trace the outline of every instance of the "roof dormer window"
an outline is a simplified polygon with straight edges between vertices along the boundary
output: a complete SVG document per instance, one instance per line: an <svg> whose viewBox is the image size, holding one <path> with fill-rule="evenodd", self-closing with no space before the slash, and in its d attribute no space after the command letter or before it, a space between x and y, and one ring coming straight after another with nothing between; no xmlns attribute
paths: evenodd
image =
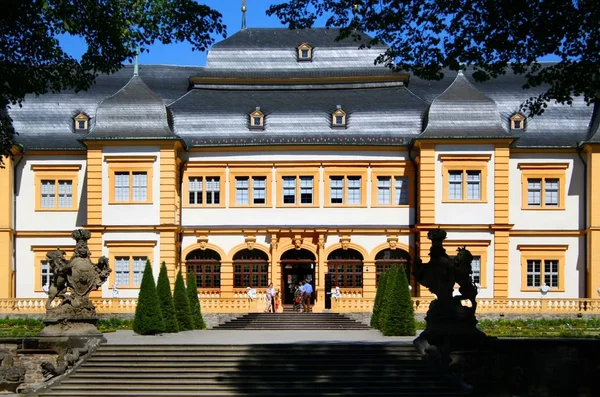
<svg viewBox="0 0 600 397"><path fill-rule="evenodd" d="M341 105L337 105L337 109L332 113L332 127L341 128L345 128L346 126L346 113L343 109L342 111Z"/></svg>
<svg viewBox="0 0 600 397"><path fill-rule="evenodd" d="M522 114L517 113L510 117L510 129L513 130L524 130L525 128L525 118Z"/></svg>
<svg viewBox="0 0 600 397"><path fill-rule="evenodd" d="M260 111L260 107L256 107L254 112L253 110L253 112L249 114L249 123L250 129L264 129L264 114Z"/></svg>
<svg viewBox="0 0 600 397"><path fill-rule="evenodd" d="M88 130L89 126L89 117L83 113L78 113L74 118L74 130L77 131L84 131Z"/></svg>
<svg viewBox="0 0 600 397"><path fill-rule="evenodd" d="M297 54L298 60L299 62L308 61L312 61L312 45L311 47L308 43L304 43L297 47Z"/></svg>

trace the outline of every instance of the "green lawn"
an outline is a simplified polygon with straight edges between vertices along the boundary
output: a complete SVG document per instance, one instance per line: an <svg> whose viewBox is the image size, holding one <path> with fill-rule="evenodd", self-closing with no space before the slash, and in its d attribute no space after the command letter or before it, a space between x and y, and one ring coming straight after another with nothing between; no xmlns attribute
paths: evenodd
<svg viewBox="0 0 600 397"><path fill-rule="evenodd" d="M536 320L480 320L477 326L489 336L500 337L521 337L544 338L552 337L571 338L596 338L600 337L600 318L593 319L558 319ZM43 321L38 319L12 319L0 319L0 338L13 337L27 337L37 335L44 325ZM99 330L104 333L111 332L121 329L132 329L132 320L124 320L113 318L106 320L100 320L98 324ZM417 321L417 329L425 329L425 321Z"/></svg>

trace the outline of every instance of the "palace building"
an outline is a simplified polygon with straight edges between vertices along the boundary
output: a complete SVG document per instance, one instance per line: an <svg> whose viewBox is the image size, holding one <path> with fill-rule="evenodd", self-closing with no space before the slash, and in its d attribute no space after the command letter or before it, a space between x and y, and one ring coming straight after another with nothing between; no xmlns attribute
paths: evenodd
<svg viewBox="0 0 600 397"><path fill-rule="evenodd" d="M474 81L471 71L446 73L441 81L426 81L373 63L384 47L358 48L361 43L348 39L336 41L338 30L245 29L210 48L206 67L151 65L127 67L110 76L101 75L90 91L28 96L22 106L9 109L18 134L14 158L5 158L0 174L0 300L27 301L43 300L50 275L45 253L60 248L68 253L75 246L70 232L78 227L90 230L92 259L106 255L113 270L108 283L92 297L110 302L115 283L121 299L136 299L146 259L151 260L156 277L163 261L173 282L178 271L195 273L204 312L248 311L247 286L262 293L272 281L286 303L292 303L294 282L309 279L318 293L313 311L323 311L327 273L340 288L341 297L336 307L338 311L368 311L372 306L380 273L397 262L409 266L416 256L428 262L428 231L440 226L448 232L447 249L451 256L457 247L466 246L474 255L472 280L480 286L480 299L536 299L542 296L563 301L598 298L600 283L600 125L600 111L577 97L571 107L550 103L544 115L531 118L520 111L520 104L538 92L523 90L524 78L510 73L482 84ZM426 298L431 294L411 280L413 296Z"/></svg>

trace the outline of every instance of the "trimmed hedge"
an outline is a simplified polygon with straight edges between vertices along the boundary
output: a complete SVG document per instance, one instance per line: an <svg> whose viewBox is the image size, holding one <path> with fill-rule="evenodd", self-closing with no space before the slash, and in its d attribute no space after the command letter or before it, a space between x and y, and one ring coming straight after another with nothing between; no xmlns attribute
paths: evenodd
<svg viewBox="0 0 600 397"><path fill-rule="evenodd" d="M413 304L408 287L408 283L405 271L403 266L394 266L389 271L388 279L386 282L386 288L384 308L381 314L380 329L385 336L414 336L416 332Z"/></svg>
<svg viewBox="0 0 600 397"><path fill-rule="evenodd" d="M161 310L156 310L159 305L159 299L157 293L150 261L147 260L140 288L135 314L133 326L133 331L138 334L143 335L153 335L165 332L165 324L162 315Z"/></svg>
<svg viewBox="0 0 600 397"><path fill-rule="evenodd" d="M193 326L194 329L200 329L198 330L206 329L206 325L202 316L200 303L199 302L195 273L188 273L187 282L187 291L188 297L190 304L190 308Z"/></svg>
<svg viewBox="0 0 600 397"><path fill-rule="evenodd" d="M165 332L171 333L175 333L179 331L179 326L177 320L173 298L169 281L165 262L162 262L157 284L157 294L159 299L161 311L165 324Z"/></svg>
<svg viewBox="0 0 600 397"><path fill-rule="evenodd" d="M177 319L180 331L193 330L193 321L191 315L190 304L186 289L184 282L183 276L180 269L177 275L174 288L173 298Z"/></svg>
<svg viewBox="0 0 600 397"><path fill-rule="evenodd" d="M380 329L380 318L383 307L385 292L387 278L388 272L386 271L380 275L379 283L377 287L377 290L374 303L370 326L376 329Z"/></svg>

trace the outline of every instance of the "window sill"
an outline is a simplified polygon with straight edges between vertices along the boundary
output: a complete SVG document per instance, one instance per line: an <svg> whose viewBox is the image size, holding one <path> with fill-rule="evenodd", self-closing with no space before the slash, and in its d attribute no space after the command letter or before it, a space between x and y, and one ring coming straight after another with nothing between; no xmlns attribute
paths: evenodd
<svg viewBox="0 0 600 397"><path fill-rule="evenodd" d="M76 212L79 210L76 208L39 208L41 209L36 209L35 212Z"/></svg>
<svg viewBox="0 0 600 397"><path fill-rule="evenodd" d="M367 208L367 205L365 204L354 205L340 204L328 204L324 205L324 208Z"/></svg>
<svg viewBox="0 0 600 397"><path fill-rule="evenodd" d="M199 205L193 204L187 204L182 207L182 208L187 209L210 209L225 208L225 205L223 204L213 205L209 205L197 204Z"/></svg>
<svg viewBox="0 0 600 397"><path fill-rule="evenodd" d="M445 199L447 200L442 200L442 203L453 204L486 204L489 202L486 200L455 200Z"/></svg>
<svg viewBox="0 0 600 397"><path fill-rule="evenodd" d="M520 208L525 211L556 211L565 210L565 208L563 207L533 207L528 206Z"/></svg>
<svg viewBox="0 0 600 397"><path fill-rule="evenodd" d="M524 288L521 288L520 292L534 293L536 292L541 294L540 288L538 287L530 288L532 287L528 287ZM556 288L552 288L544 295L546 295L557 292L565 292L565 290L563 287L562 289Z"/></svg>
<svg viewBox="0 0 600 397"><path fill-rule="evenodd" d="M107 204L112 205L124 205L128 206L133 205L150 205L155 204L152 202L110 202Z"/></svg>
<svg viewBox="0 0 600 397"><path fill-rule="evenodd" d="M371 208L392 208L403 209L414 208L413 206L409 205L382 205L378 204L376 205L372 205Z"/></svg>

